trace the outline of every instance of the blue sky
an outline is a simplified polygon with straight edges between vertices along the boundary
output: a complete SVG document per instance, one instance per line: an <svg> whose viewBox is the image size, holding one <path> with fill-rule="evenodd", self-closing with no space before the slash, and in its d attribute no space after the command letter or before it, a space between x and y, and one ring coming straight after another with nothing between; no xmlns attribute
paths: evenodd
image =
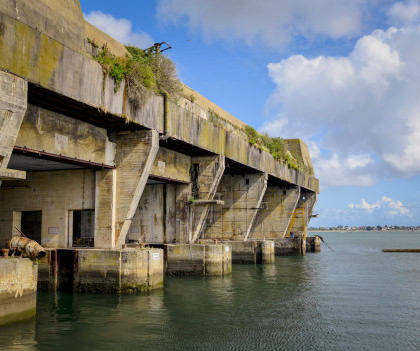
<svg viewBox="0 0 420 351"><path fill-rule="evenodd" d="M299 137L308 144L321 189L316 210L321 216L310 223L314 226L354 225L420 225L420 107L420 0L394 1L380 0L267 0L260 2L253 0L209 0L111 1L81 0L82 10L88 20L121 42L147 48L155 42L166 41L174 48L167 52L176 65L182 81L232 114L260 131L285 138Z"/></svg>

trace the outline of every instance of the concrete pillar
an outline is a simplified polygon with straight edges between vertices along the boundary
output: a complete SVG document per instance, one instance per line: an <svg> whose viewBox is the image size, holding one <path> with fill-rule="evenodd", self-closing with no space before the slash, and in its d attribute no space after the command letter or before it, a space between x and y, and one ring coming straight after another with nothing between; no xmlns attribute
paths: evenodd
<svg viewBox="0 0 420 351"><path fill-rule="evenodd" d="M197 179L191 179L192 185L192 195L196 201L191 203L191 219L192 243L196 242L199 237L201 237L205 229L205 224L210 208L215 205L211 202L214 198L225 168L225 157L219 154L218 156L192 157L191 164L191 176L194 177L194 172L196 172Z"/></svg>
<svg viewBox="0 0 420 351"><path fill-rule="evenodd" d="M244 240L250 227L255 220L255 213L261 204L261 195L264 191L266 186L266 175L263 173L255 173L251 174L227 174L223 175L219 186L218 193L221 193L224 206L214 206L207 219L206 228L204 238L209 239L236 240Z"/></svg>
<svg viewBox="0 0 420 351"><path fill-rule="evenodd" d="M254 239L275 238L280 238L284 237L292 215L300 195L299 189L295 186L287 185L275 185L269 184L266 191L262 202L264 206L259 212L250 238Z"/></svg>
<svg viewBox="0 0 420 351"><path fill-rule="evenodd" d="M188 184L176 185L176 206L175 211L176 221L175 225L176 235L175 239L176 243L186 243L191 241L192 235L191 229L190 218L189 199L191 192L191 186Z"/></svg>
<svg viewBox="0 0 420 351"><path fill-rule="evenodd" d="M27 107L27 81L4 71L0 71L0 174L5 171L9 162ZM5 172L10 173L9 177L13 178L13 171ZM22 178L22 175L16 174L17 178ZM19 174L23 172L15 172Z"/></svg>
<svg viewBox="0 0 420 351"><path fill-rule="evenodd" d="M95 223L94 244L96 248L115 248L115 229L116 207L116 185L117 171L115 170L102 170L96 172L95 201Z"/></svg>
<svg viewBox="0 0 420 351"><path fill-rule="evenodd" d="M97 173L96 181L95 208L95 247L100 248L119 248L124 243L148 178L159 147L159 137L157 131L146 131L122 132L117 134L116 139L116 154L115 158L116 170L105 170Z"/></svg>

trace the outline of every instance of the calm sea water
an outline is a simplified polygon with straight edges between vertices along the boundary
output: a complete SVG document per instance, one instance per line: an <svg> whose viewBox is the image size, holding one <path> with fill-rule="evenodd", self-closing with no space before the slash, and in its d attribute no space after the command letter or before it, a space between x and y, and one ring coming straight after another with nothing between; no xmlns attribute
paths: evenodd
<svg viewBox="0 0 420 351"><path fill-rule="evenodd" d="M70 294L64 293L38 293L37 318L31 321L0 328L0 350L385 350L420 350L420 253L381 253L382 248L420 248L420 232L371 232L367 233L321 233L333 249L334 253L324 246L321 254L308 254L304 257L276 257L275 265L234 265L232 275L225 277L202 278L198 277L167 278L163 289L146 296L130 294L120 295Z"/></svg>

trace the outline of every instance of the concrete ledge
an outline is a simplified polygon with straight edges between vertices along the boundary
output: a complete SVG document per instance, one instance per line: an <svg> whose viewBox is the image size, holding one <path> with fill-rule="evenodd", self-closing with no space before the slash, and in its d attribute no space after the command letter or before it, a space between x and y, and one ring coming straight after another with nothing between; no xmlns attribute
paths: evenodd
<svg viewBox="0 0 420 351"><path fill-rule="evenodd" d="M230 244L222 243L224 244L171 244L165 245L166 269L166 273L169 275L223 275L231 273L232 269L232 249Z"/></svg>
<svg viewBox="0 0 420 351"><path fill-rule="evenodd" d="M318 237L314 236L312 237L307 237L306 240L306 251L309 252L320 252L321 250L321 239Z"/></svg>
<svg viewBox="0 0 420 351"><path fill-rule="evenodd" d="M26 178L26 173L27 172L18 170L12 169L0 168L0 180L17 180L15 179L21 180L25 180Z"/></svg>
<svg viewBox="0 0 420 351"><path fill-rule="evenodd" d="M37 282L38 266L33 264L32 260L25 258L0 258L0 325L2 325L24 320L34 317L36 312L36 300Z"/></svg>
<svg viewBox="0 0 420 351"><path fill-rule="evenodd" d="M251 241L229 241L229 243L232 247L232 263L254 264L258 263L261 264L261 263L265 264L274 263L275 257L274 245L274 241L270 240L253 240Z"/></svg>
<svg viewBox="0 0 420 351"><path fill-rule="evenodd" d="M306 251L306 244L302 238L282 238L280 239L269 239L274 241L275 249L275 256L301 256L305 255Z"/></svg>

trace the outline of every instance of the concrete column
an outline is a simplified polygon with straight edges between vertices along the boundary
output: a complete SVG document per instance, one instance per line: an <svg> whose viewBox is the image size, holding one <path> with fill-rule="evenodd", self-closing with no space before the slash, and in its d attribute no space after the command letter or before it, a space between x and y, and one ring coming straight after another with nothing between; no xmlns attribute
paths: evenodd
<svg viewBox="0 0 420 351"><path fill-rule="evenodd" d="M194 166L198 164L198 175L197 179L191 179L192 184L197 181L199 188L198 194L191 194L196 195L195 200L199 200L191 203L191 209L192 237L191 242L194 243L202 235L205 228L205 224L209 211L210 207L214 205L211 201L213 201L225 168L225 158L221 155L216 156L198 157L193 157L191 161L192 167L192 178L193 176Z"/></svg>
<svg viewBox="0 0 420 351"><path fill-rule="evenodd" d="M268 185L262 202L264 206L264 208L260 210L254 226L251 239L280 238L284 237L286 231L291 219L291 214L295 208L300 194L299 190L296 186L284 185Z"/></svg>
<svg viewBox="0 0 420 351"><path fill-rule="evenodd" d="M102 170L96 172L95 203L95 223L94 244L96 248L115 248L115 229L116 207L116 187L117 171L115 170Z"/></svg>
<svg viewBox="0 0 420 351"><path fill-rule="evenodd" d="M13 170L5 171L9 162L13 150L27 107L27 81L4 71L0 71L0 174L6 171L5 178L13 178ZM24 172L15 171L16 175L16 178L22 178Z"/></svg>
<svg viewBox="0 0 420 351"><path fill-rule="evenodd" d="M122 132L117 134L116 139L116 170L106 170L97 172L96 183L95 206L95 247L100 248L119 248L124 243L137 208L155 158L159 148L158 131L146 131Z"/></svg>
<svg viewBox="0 0 420 351"><path fill-rule="evenodd" d="M175 215L176 219L175 228L176 233L175 238L176 243L186 243L190 241L192 237L190 221L189 201L189 197L191 193L191 188L190 184L184 184L180 185L176 185L176 200Z"/></svg>
<svg viewBox="0 0 420 351"><path fill-rule="evenodd" d="M222 194L223 206L214 206L208 216L204 238L209 239L238 240L244 240L249 229L255 219L255 210L260 207L261 203L260 199L266 185L266 175L263 173L254 173L252 174L235 175L225 174L222 178L219 187L218 192Z"/></svg>

